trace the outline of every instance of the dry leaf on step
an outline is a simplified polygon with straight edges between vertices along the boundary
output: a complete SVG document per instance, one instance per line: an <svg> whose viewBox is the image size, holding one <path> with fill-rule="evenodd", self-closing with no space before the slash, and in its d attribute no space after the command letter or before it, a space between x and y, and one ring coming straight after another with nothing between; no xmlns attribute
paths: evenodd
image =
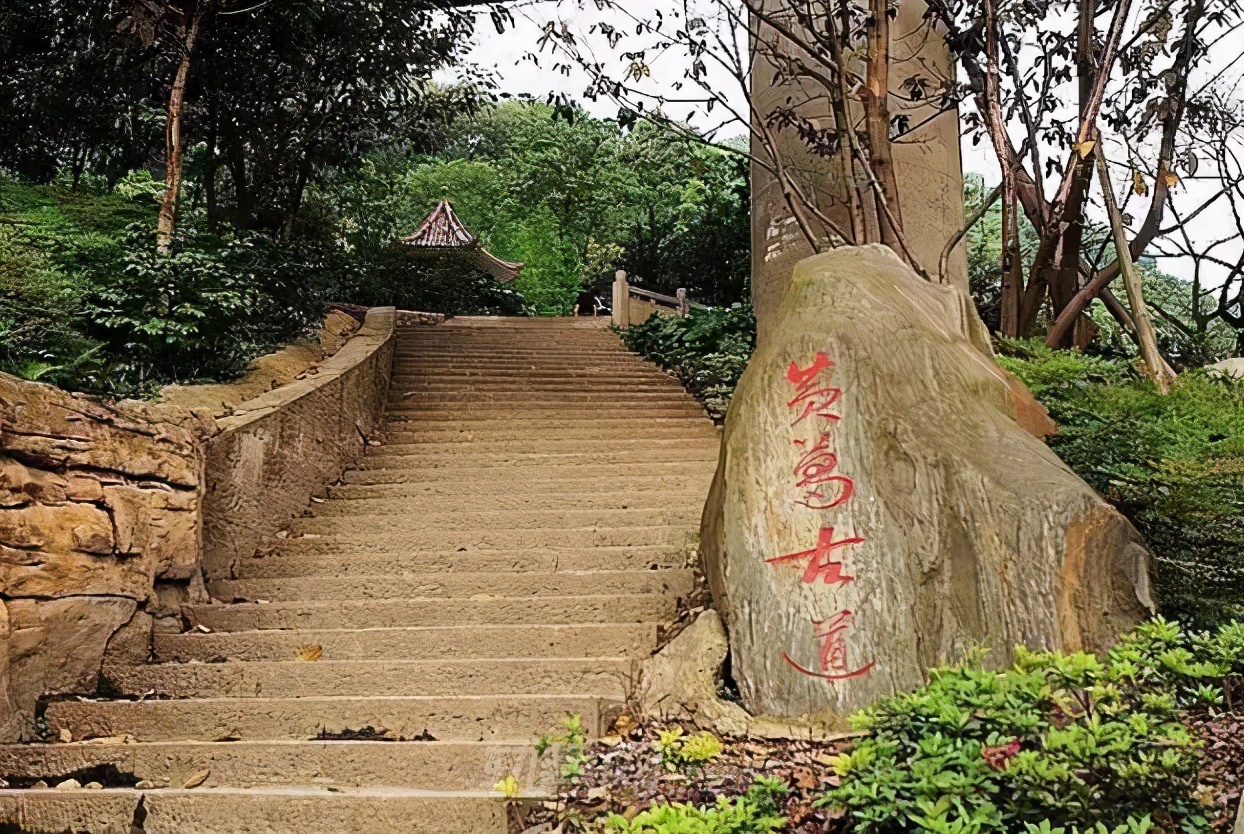
<svg viewBox="0 0 1244 834"><path fill-rule="evenodd" d="M319 661L323 655L323 651L322 646L317 645L301 647L297 655L297 660L304 662L312 662Z"/></svg>
<svg viewBox="0 0 1244 834"><path fill-rule="evenodd" d="M67 728L61 728L58 734L59 740L64 743L71 743L73 740L72 732Z"/></svg>
<svg viewBox="0 0 1244 834"><path fill-rule="evenodd" d="M189 776L182 785L183 789L190 789L195 788L201 785L207 780L210 775L210 769L203 769Z"/></svg>

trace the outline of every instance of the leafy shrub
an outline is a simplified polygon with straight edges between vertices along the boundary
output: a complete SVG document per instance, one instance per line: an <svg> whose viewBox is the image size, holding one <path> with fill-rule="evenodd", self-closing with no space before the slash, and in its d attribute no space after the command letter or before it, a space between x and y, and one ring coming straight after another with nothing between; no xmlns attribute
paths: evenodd
<svg viewBox="0 0 1244 834"><path fill-rule="evenodd" d="M675 727L668 730L660 731L655 745L667 770L675 772L681 769L694 770L720 756L724 748L722 742L710 732L703 732L693 736L686 737L682 728Z"/></svg>
<svg viewBox="0 0 1244 834"><path fill-rule="evenodd" d="M257 234L218 237L187 229L166 254L157 251L151 230L136 225L125 238L126 252L116 262L94 270L85 308L91 322L90 332L104 343L115 360L112 385L120 392L142 391L157 383L228 379L239 374L256 354L303 333L323 315L324 293L320 284L324 270L320 254L312 247L284 245Z"/></svg>
<svg viewBox="0 0 1244 834"><path fill-rule="evenodd" d="M703 401L710 411L723 415L755 346L755 321L750 305L735 305L728 308L695 309L686 317L654 315L645 323L630 328L623 333L623 339L629 348L677 374L689 391Z"/></svg>
<svg viewBox="0 0 1244 834"><path fill-rule="evenodd" d="M1015 665L1001 672L988 671L975 662L932 671L929 683L915 692L888 698L856 716L854 725L871 733L834 763L840 783L826 794L821 803L846 811L859 832L891 832L911 827L940 832L1023 832L1115 830L1142 834L1152 820L1163 830L1193 834L1211 829L1206 810L1197 798L1198 744L1180 720L1187 711L1223 703L1225 686L1236 686L1244 665L1244 625L1226 626L1213 635L1186 632L1175 623L1159 620L1139 626L1102 660L1090 654L1018 651Z"/></svg>
<svg viewBox="0 0 1244 834"><path fill-rule="evenodd" d="M1204 627L1244 614L1244 416L1244 384L1196 371L1185 371L1172 391L1164 396L1127 366L1077 353L1052 351L1037 342L1004 342L1002 364L1023 379L1059 425L1059 433L1048 439L1052 449L1074 470L1131 519L1155 552L1154 579L1163 612Z"/></svg>
<svg viewBox="0 0 1244 834"><path fill-rule="evenodd" d="M787 822L780 814L778 800L787 790L786 785L777 780L760 778L751 787L746 795L732 800L720 796L712 807L700 807L683 803L659 804L639 814L629 821L617 814L610 815L604 825L605 834L771 834L784 828Z"/></svg>

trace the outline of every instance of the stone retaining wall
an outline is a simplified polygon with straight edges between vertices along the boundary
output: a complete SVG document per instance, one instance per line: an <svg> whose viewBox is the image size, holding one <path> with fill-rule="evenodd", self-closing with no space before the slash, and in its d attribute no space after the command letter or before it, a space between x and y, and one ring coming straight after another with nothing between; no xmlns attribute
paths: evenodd
<svg viewBox="0 0 1244 834"><path fill-rule="evenodd" d="M178 406L132 402L108 403L0 374L0 742L32 739L36 731L36 704L42 695L95 693L105 651L145 661L153 627L181 630L180 604L205 597L203 567L214 573L282 527L363 451L367 435L378 425L385 403L393 350L394 310L370 310L365 326L312 376L259 396L220 421Z"/></svg>
<svg viewBox="0 0 1244 834"><path fill-rule="evenodd" d="M0 740L28 739L33 733L35 706L41 694L92 691L108 638L142 609L160 613L156 588L172 582L186 586L197 572L200 545L200 495L205 439L216 431L211 421L187 411L126 402L111 404L0 374Z"/></svg>
<svg viewBox="0 0 1244 834"><path fill-rule="evenodd" d="M396 317L393 308L373 308L361 330L311 377L275 390L236 407L234 414L217 422L222 432L208 444L204 505L204 568L209 577L224 578L237 559L251 556L263 541L281 529L363 452L367 438L380 423L387 398Z"/></svg>

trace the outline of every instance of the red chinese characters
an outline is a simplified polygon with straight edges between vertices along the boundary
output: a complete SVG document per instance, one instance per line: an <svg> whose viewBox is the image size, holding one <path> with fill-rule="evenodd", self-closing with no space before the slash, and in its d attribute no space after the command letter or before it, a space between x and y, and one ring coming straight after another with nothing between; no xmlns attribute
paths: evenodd
<svg viewBox="0 0 1244 834"><path fill-rule="evenodd" d="M853 479L838 472L839 458L835 447L833 430L842 418L834 410L842 396L842 389L832 385L833 363L825 352L819 352L805 369L793 362L785 374L794 391L787 405L793 417L791 427L812 424L812 440L796 439L792 441L800 456L792 471L793 483L799 493L797 504L813 510L826 511L845 505L852 499L855 487ZM838 537L833 526L825 526L820 529L817 545L811 549L767 559L768 564L802 566L801 582L838 589L855 582L842 560L846 549L865 540L857 536ZM803 674L829 680L843 680L867 674L875 664L852 665L847 638L853 623L854 611L842 609L824 619L811 619L819 645L818 670L805 667L784 653L784 660Z"/></svg>

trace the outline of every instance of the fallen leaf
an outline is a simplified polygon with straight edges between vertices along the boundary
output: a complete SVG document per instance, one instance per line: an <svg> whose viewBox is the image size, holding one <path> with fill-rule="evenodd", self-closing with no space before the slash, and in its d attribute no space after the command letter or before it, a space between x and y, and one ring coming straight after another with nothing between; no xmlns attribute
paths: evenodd
<svg viewBox="0 0 1244 834"><path fill-rule="evenodd" d="M73 740L72 732L67 728L61 728L58 734L59 740L63 743L71 743Z"/></svg>
<svg viewBox="0 0 1244 834"><path fill-rule="evenodd" d="M211 772L210 769L204 769L190 775L184 782L182 786L183 789L193 789L203 784L209 777Z"/></svg>
<svg viewBox="0 0 1244 834"><path fill-rule="evenodd" d="M323 655L323 651L322 646L317 645L301 647L297 655L297 660L304 662L315 662L320 660Z"/></svg>
<svg viewBox="0 0 1244 834"><path fill-rule="evenodd" d="M1088 140L1073 146L1078 153L1081 159L1086 159L1092 152L1096 144L1096 140Z"/></svg>
<svg viewBox="0 0 1244 834"><path fill-rule="evenodd" d="M1148 185L1141 172L1134 170L1133 173L1133 186L1135 194L1142 196L1147 195L1149 191Z"/></svg>
<svg viewBox="0 0 1244 834"><path fill-rule="evenodd" d="M1171 171L1166 171L1163 175L1163 181L1168 188L1173 188L1178 187L1181 183L1179 176L1175 173Z"/></svg>

